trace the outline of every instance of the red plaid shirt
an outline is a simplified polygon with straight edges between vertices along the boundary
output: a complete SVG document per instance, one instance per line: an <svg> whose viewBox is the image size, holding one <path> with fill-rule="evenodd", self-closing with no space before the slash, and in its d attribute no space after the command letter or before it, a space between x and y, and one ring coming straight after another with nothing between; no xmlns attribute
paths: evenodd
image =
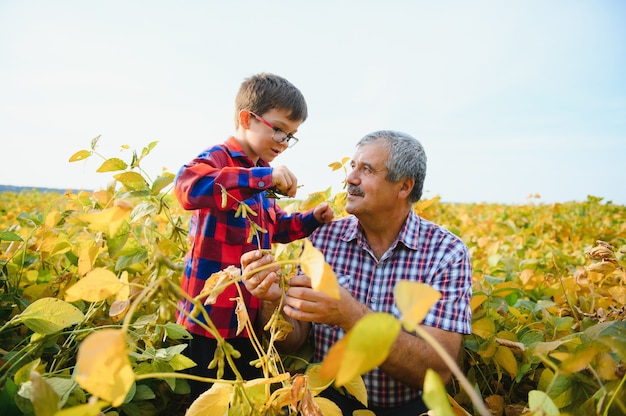
<svg viewBox="0 0 626 416"><path fill-rule="evenodd" d="M175 194L182 207L187 210L193 210L189 233L191 246L185 261L185 269L181 284L182 288L192 297L197 296L212 273L222 270L232 265L240 268L240 258L243 253L257 249L259 245L256 235L249 244L247 240L250 230L249 219L269 232L261 234L260 248L269 249L274 242L286 243L306 237L320 225L314 217L313 212L288 214L277 205L275 199L266 198L264 190L272 186L272 167L262 159L255 165L232 136L225 143L208 148L192 161L181 168L175 182ZM237 320L235 312L236 303L232 299L238 296L237 288L231 284L218 298L215 304L204 306L222 337L227 338L236 338ZM260 300L252 296L241 283L240 286L251 320L254 324L260 305ZM180 311L177 315L177 322L183 325L192 333L210 337L210 334ZM237 200L245 202L258 215L245 217L234 217L238 206ZM232 197L228 196L226 206L222 209L222 189L219 185L223 186ZM183 299L180 306L189 313L193 305ZM247 331L243 331L238 337L248 337ZM196 318L205 323L201 313Z"/></svg>

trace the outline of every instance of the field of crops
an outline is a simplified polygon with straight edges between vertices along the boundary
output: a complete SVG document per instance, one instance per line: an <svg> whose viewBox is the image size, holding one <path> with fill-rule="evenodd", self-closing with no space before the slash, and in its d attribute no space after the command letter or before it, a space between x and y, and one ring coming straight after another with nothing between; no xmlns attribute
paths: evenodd
<svg viewBox="0 0 626 416"><path fill-rule="evenodd" d="M0 194L0 407L2 414L71 415L132 415L183 414L188 386L184 379L175 375L191 365L181 352L187 332L172 322L177 300L183 295L177 288L187 244L186 235L188 216L169 193L173 177L166 172L152 183L134 170L135 165L106 160L103 170L117 173L109 188L93 193L64 194L32 192ZM418 202L414 210L459 235L470 247L474 269L473 334L465 337L460 369L493 415L626 415L626 208L590 195L586 201L546 205L531 197L526 205L466 204L441 203L437 198ZM302 209L321 200L330 201L339 215L342 211L342 194L330 195L328 191L311 195L308 200L294 202L290 208ZM451 398L469 414L480 413L456 379L447 388ZM284 377L273 377L272 383L286 382ZM103 363L99 354L106 348L108 352Z"/></svg>

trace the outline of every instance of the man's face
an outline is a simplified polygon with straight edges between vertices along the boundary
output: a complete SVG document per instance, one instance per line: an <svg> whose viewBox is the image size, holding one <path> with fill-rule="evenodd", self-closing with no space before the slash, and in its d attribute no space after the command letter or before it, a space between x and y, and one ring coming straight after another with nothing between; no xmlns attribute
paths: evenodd
<svg viewBox="0 0 626 416"><path fill-rule="evenodd" d="M352 170L348 175L347 180L348 185L347 189L348 197L345 211L358 217L367 215L384 217L389 210L398 203L398 193L400 184L389 182L386 178L388 171L385 164L389 156L388 151L379 141L359 146L351 162Z"/></svg>

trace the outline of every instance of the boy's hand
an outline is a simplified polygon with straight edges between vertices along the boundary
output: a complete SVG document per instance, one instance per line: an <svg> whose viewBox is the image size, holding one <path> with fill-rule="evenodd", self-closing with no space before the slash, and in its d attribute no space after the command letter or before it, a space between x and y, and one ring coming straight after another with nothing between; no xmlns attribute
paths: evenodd
<svg viewBox="0 0 626 416"><path fill-rule="evenodd" d="M332 209L328 203L324 202L316 206L314 210L314 215L317 221L322 224L330 222L334 217L334 213Z"/></svg>
<svg viewBox="0 0 626 416"><path fill-rule="evenodd" d="M287 167L283 166L279 166L272 169L272 185L279 191L285 195L292 198L295 197L297 188L297 178Z"/></svg>
<svg viewBox="0 0 626 416"><path fill-rule="evenodd" d="M266 269L250 276L244 277L243 282L250 293L259 299L271 301L278 301L282 295L282 291L278 283L279 279L278 272L280 269L280 265L275 265L274 267ZM242 269L245 274L257 268L268 265L274 261L271 254L264 254L262 250L256 250L250 252L244 253L241 258Z"/></svg>

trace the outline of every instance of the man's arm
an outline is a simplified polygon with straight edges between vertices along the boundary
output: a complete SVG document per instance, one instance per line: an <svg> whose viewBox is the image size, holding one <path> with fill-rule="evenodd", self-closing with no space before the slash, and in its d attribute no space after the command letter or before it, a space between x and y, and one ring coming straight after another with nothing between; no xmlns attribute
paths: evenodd
<svg viewBox="0 0 626 416"><path fill-rule="evenodd" d="M315 322L338 326L347 332L364 316L373 311L352 297L346 289L340 288L340 300L333 299L321 293L313 291L308 285L308 278L297 276L290 280L291 286L287 293L284 310L286 315L298 321ZM384 371L391 377L410 386L421 389L427 369L430 368L438 372L444 383L450 378L451 372L443 360L436 351L427 341L415 335L402 331L396 339L386 360L380 367ZM422 328L435 338L454 359L458 355L464 335L422 325Z"/></svg>

